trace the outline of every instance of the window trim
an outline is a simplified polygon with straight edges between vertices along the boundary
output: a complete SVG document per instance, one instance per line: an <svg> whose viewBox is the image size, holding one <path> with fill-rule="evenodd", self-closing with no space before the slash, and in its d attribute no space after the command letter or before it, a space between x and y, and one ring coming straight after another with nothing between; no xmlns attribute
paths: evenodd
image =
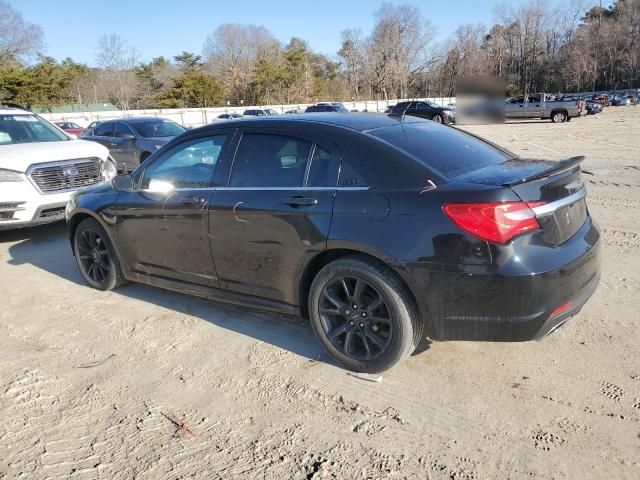
<svg viewBox="0 0 640 480"><path fill-rule="evenodd" d="M116 133L117 127L118 125L122 125L127 129L128 129L130 134L135 136L136 138L138 137L132 130L130 126L125 123L121 121L117 121L119 122L114 122L114 130L113 128L114 137L112 138L123 138L118 136L117 135L117 131Z"/></svg>

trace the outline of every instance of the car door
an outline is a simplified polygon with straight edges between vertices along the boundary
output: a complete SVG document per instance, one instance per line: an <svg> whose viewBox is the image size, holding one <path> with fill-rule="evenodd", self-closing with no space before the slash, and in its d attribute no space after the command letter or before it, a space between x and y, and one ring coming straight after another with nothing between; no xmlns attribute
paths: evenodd
<svg viewBox="0 0 640 480"><path fill-rule="evenodd" d="M325 249L331 221L333 202L335 197L340 156L336 147L293 132L262 130L243 130L230 171L228 186L217 190L209 206L210 239L221 288L292 304L296 304L302 265L311 257Z"/></svg>
<svg viewBox="0 0 640 480"><path fill-rule="evenodd" d="M524 97L523 96L510 99L505 103L505 118L516 118L514 119L524 118Z"/></svg>
<svg viewBox="0 0 640 480"><path fill-rule="evenodd" d="M93 132L84 139L95 141L101 144L110 149L110 144L113 137L114 131L114 126L115 126L113 122L103 122L94 128Z"/></svg>
<svg viewBox="0 0 640 480"><path fill-rule="evenodd" d="M527 96L527 101L524 108L524 118L541 118L543 115L543 104L540 94L535 94Z"/></svg>
<svg viewBox="0 0 640 480"><path fill-rule="evenodd" d="M117 232L122 255L131 269L142 275L153 275L213 287L218 287L217 278L209 241L207 207L216 185L215 175L220 161L227 153L227 147L235 130L224 130L218 132L187 139L171 148L156 158L140 172L136 174L134 191L119 193L117 215Z"/></svg>
<svg viewBox="0 0 640 480"><path fill-rule="evenodd" d="M136 154L136 136L132 130L125 124L121 122L115 123L114 135L111 137L109 146L112 156L120 170L125 166L127 171L132 171L139 165L139 159Z"/></svg>
<svg viewBox="0 0 640 480"><path fill-rule="evenodd" d="M422 118L431 119L435 113L436 113L434 109L430 107L427 103L423 102L414 102L414 112L412 115Z"/></svg>

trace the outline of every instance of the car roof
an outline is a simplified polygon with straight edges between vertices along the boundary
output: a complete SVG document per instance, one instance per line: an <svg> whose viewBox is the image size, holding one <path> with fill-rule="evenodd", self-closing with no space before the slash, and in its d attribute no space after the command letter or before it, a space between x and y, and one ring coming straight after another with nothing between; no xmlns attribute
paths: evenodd
<svg viewBox="0 0 640 480"><path fill-rule="evenodd" d="M379 128L395 126L401 123L407 124L429 122L428 120L407 116L403 119L396 117L383 114L371 113L324 112L320 113L291 114L284 116L272 116L253 118L244 117L234 120L233 125L238 126L242 125L247 126L290 126L301 123L307 124L322 124L335 126L362 132ZM213 129L220 125L207 125L201 129Z"/></svg>
<svg viewBox="0 0 640 480"><path fill-rule="evenodd" d="M172 120L161 117L124 117L120 118L116 118L105 120L100 121L100 123L117 122L130 123L134 123L148 121L170 121Z"/></svg>
<svg viewBox="0 0 640 480"><path fill-rule="evenodd" d="M19 114L26 115L36 115L28 110L24 110L16 108L0 108L0 114L3 115L17 115L15 114L21 115Z"/></svg>

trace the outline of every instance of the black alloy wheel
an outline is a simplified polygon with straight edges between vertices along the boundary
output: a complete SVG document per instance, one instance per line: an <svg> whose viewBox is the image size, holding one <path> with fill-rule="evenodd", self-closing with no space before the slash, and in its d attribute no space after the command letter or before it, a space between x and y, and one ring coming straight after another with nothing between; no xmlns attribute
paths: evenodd
<svg viewBox="0 0 640 480"><path fill-rule="evenodd" d="M324 287L319 305L319 314L323 330L334 347L349 357L360 360L373 360L383 354L389 345L393 332L393 324L390 312L384 297L369 283L364 279L353 276L341 276L333 279Z"/></svg>

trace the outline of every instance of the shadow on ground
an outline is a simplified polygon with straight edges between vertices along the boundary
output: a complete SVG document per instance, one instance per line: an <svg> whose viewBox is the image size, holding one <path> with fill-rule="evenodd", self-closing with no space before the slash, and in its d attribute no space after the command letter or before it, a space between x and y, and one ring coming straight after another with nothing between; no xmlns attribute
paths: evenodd
<svg viewBox="0 0 640 480"><path fill-rule="evenodd" d="M336 362L324 351L315 337L308 321L302 318L257 310L203 299L140 284L130 284L114 291L115 293L203 319L213 324L287 350L313 361L320 361L336 366ZM10 255L7 263L11 265L21 265L30 264L70 282L89 288L80 273L73 257L65 223L59 223L25 229L0 232L0 244L16 242L7 249ZM423 340L414 354L418 354L429 348L429 341Z"/></svg>

